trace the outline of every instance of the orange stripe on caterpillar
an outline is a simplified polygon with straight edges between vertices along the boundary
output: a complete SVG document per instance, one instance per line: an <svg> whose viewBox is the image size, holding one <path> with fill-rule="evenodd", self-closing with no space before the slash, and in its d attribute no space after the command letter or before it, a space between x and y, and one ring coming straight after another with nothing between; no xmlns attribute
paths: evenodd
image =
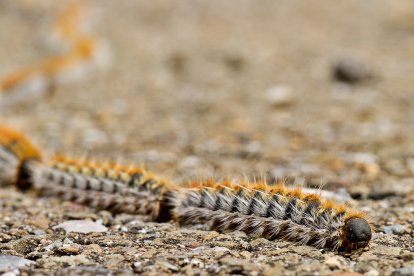
<svg viewBox="0 0 414 276"><path fill-rule="evenodd" d="M180 224L208 223L210 228L219 231L238 230L243 231L252 236L259 236L271 239L282 239L310 245L320 248L329 248L335 250L351 250L367 246L372 236L372 229L366 215L330 201L321 199L319 195L303 193L300 188L287 188L282 185L271 186L263 184L246 184L239 186L235 184L208 183L192 183L191 188L178 190L170 198L172 216L177 219Z"/></svg>

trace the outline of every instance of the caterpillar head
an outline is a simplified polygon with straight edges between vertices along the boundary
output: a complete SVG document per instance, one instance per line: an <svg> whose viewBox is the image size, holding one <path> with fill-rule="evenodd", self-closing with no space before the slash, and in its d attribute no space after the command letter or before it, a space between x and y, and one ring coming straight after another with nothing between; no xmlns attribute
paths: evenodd
<svg viewBox="0 0 414 276"><path fill-rule="evenodd" d="M345 220L345 223L342 229L342 239L341 248L347 251L356 250L354 249L362 248L366 247L369 243L372 237L372 230L371 226L368 221L364 218L359 216L355 216L349 218Z"/></svg>

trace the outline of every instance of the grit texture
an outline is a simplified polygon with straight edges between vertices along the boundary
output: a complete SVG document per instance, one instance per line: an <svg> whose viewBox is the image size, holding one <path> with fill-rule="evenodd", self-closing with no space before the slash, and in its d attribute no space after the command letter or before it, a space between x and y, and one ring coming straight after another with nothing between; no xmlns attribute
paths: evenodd
<svg viewBox="0 0 414 276"><path fill-rule="evenodd" d="M48 93L1 106L0 122L24 132L40 147L46 157L58 153L128 163L143 164L152 171L177 183L194 180L231 178L238 180L267 178L268 183L283 179L290 184L323 189L345 198L371 217L375 232L369 247L346 254L297 245L291 242L248 237L244 232L217 233L201 225L181 227L173 223L146 222L143 217L125 214L113 214L54 198L40 197L30 192L23 193L12 187L1 187L0 192L0 270L18 274L97 275L141 273L145 275L179 274L186 275L414 275L414 77L414 6L412 1L367 0L363 1L267 1L239 0L157 1L93 0L86 3L95 15L87 16L83 28L99 40L108 51L107 63L89 67L85 76L47 85ZM0 79L13 71L40 62L46 57L64 52L65 48L50 48L49 34L56 15L68 2L62 1L0 0Z"/></svg>

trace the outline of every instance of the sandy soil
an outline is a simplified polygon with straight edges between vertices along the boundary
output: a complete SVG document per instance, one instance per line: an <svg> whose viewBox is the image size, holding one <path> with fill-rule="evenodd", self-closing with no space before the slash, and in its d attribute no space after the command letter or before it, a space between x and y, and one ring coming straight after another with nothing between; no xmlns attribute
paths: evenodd
<svg viewBox="0 0 414 276"><path fill-rule="evenodd" d="M369 249L344 255L285 242L250 238L239 232L226 234L204 231L203 227L179 228L175 225L144 222L139 216L109 214L55 199L39 198L7 188L0 190L0 249L2 254L19 256L35 262L14 272L58 274L154 273L273 275L410 275L414 274L414 123L414 5L409 1L287 1L211 1L175 2L163 0L151 1L121 1L96 0L89 3L97 12L94 31L112 50L112 65L104 72L94 72L80 82L57 86L53 94L24 105L13 105L0 111L1 122L22 130L34 139L47 155L58 152L142 163L152 170L177 182L212 177L285 179L312 187L323 184L325 190L348 192L357 202L359 208L371 215L376 231ZM48 25L62 5L43 0L39 2L6 0L0 3L0 75L40 60L52 52L44 43ZM68 233L52 227L69 219L90 219L101 222L108 227L108 232L87 234Z"/></svg>

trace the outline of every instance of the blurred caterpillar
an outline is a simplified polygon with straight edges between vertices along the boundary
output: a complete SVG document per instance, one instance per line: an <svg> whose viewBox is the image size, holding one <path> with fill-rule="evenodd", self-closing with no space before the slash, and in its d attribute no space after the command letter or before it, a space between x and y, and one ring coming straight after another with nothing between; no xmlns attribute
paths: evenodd
<svg viewBox="0 0 414 276"><path fill-rule="evenodd" d="M61 156L54 157L47 163L41 162L40 154L23 135L5 127L0 127L0 181L7 183L27 183L17 186L24 189L31 187L43 194L56 196L101 209L145 215L156 222L176 221L181 225L200 223L208 225L211 229L223 232L231 230L240 230L253 237L263 237L270 240L281 239L319 248L328 248L334 250L349 251L368 246L372 236L372 229L365 215L329 200L324 200L317 194L305 193L299 188L286 188L282 184L270 186L264 183L239 185L229 182L217 183L213 181L201 182L192 182L189 187L180 187L140 168L127 167L111 163L103 163L69 159ZM15 173L21 170L25 173Z"/></svg>
<svg viewBox="0 0 414 276"><path fill-rule="evenodd" d="M0 125L0 186L3 184L9 185L14 184L21 189L26 190L30 185L30 176L29 169L32 163L40 162L41 158L41 155L38 149L22 134L6 126Z"/></svg>
<svg viewBox="0 0 414 276"><path fill-rule="evenodd" d="M108 49L103 42L86 33L82 28L84 22L88 17L86 11L86 7L79 2L74 2L64 8L62 12L58 14L50 39L56 45L61 49L65 49L64 53L46 58L37 64L28 66L17 70L6 75L0 81L0 107L11 105L15 103L24 102L39 97L47 92L52 92L56 85L77 81L82 78L90 71L97 68L103 68L108 65L110 56Z"/></svg>
<svg viewBox="0 0 414 276"><path fill-rule="evenodd" d="M33 183L35 188L43 194L58 196L64 199L73 201L101 209L109 210L115 212L122 212L139 214L147 216L152 220L156 220L160 210L160 203L164 194L172 186L169 182L154 175L141 168L127 167L112 163L102 163L70 159L62 156L58 156L52 158L47 165L39 164L32 168Z"/></svg>

